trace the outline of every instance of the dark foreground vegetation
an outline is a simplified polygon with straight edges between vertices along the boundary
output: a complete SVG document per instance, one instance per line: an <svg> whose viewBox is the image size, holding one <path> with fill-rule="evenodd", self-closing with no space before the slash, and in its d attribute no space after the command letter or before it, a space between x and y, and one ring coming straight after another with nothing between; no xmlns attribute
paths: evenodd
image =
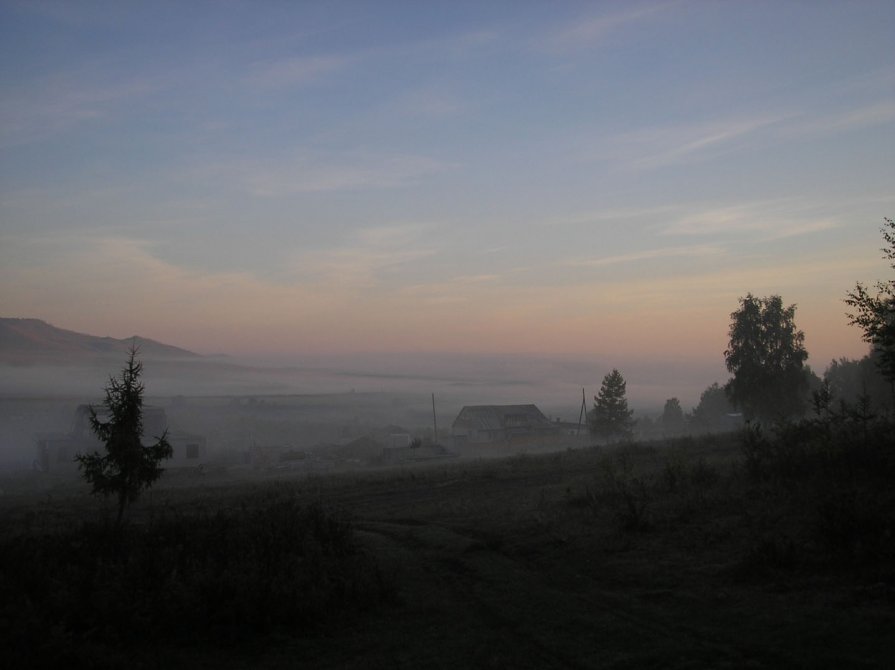
<svg viewBox="0 0 895 670"><path fill-rule="evenodd" d="M813 418L772 428L751 427L736 433L369 473L240 484L222 479L160 489L134 506L132 522L122 530L82 519L113 510L84 495L45 494L41 501L8 497L4 502L0 628L12 665L69 665L171 667L664 667L889 667L895 652L895 435L892 424L861 409L819 407Z"/></svg>
<svg viewBox="0 0 895 670"><path fill-rule="evenodd" d="M73 527L48 529L33 515L5 535L0 548L0 624L11 647L4 659L13 666L130 666L153 660L124 653L158 644L226 646L243 643L278 630L300 630L311 634L347 615L364 610L389 598L391 591L372 558L357 545L349 522L314 505L301 505L292 494L275 487L249 499L233 500L234 508L189 513L163 509L144 522L123 526L109 522L83 522Z"/></svg>

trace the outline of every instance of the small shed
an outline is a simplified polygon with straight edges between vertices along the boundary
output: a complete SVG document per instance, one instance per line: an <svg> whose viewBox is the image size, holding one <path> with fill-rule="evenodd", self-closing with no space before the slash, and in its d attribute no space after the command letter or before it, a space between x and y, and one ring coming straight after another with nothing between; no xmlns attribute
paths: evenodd
<svg viewBox="0 0 895 670"><path fill-rule="evenodd" d="M554 436L559 430L533 403L523 405L490 405L464 406L452 424L451 435L455 445L474 444L505 443L522 438Z"/></svg>

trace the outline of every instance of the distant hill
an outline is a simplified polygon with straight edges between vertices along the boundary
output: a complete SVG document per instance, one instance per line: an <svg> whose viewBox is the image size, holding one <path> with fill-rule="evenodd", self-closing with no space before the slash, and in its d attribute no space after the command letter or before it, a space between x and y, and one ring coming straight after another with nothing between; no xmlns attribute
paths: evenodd
<svg viewBox="0 0 895 670"><path fill-rule="evenodd" d="M50 359L75 359L111 355L125 355L133 343L139 347L142 356L153 358L198 358L199 355L187 350L138 336L121 339L96 336L58 328L39 319L19 318L0 318L0 361L11 363L27 363Z"/></svg>

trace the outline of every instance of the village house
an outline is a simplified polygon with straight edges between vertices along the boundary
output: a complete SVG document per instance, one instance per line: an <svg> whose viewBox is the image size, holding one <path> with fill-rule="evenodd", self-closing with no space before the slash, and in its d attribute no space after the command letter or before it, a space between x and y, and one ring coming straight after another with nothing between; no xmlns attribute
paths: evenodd
<svg viewBox="0 0 895 670"><path fill-rule="evenodd" d="M518 442L540 437L554 436L558 431L556 426L533 404L524 405L490 405L464 406L453 423L451 429L451 436L455 446Z"/></svg>

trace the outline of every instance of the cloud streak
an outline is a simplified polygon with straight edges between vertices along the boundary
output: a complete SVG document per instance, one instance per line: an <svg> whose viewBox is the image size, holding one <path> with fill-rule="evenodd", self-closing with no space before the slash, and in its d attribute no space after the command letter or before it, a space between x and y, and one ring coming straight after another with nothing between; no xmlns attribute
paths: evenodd
<svg viewBox="0 0 895 670"><path fill-rule="evenodd" d="M584 259L570 260L565 264L576 267L589 267L593 268L611 265L630 263L660 259L685 257L694 258L723 255L725 251L722 247L715 245L698 245L692 246L663 248L653 249L612 256Z"/></svg>
<svg viewBox="0 0 895 670"><path fill-rule="evenodd" d="M822 115L818 118L803 120L789 124L780 131L782 136L797 138L807 135L825 135L838 133L866 127L871 127L895 122L895 101L887 100L870 103L862 107L858 107L835 114Z"/></svg>
<svg viewBox="0 0 895 670"><path fill-rule="evenodd" d="M626 27L652 18L670 8L670 3L643 6L611 14L583 17L552 28L539 42L541 47L554 52L566 52L589 47L599 44Z"/></svg>
<svg viewBox="0 0 895 670"><path fill-rule="evenodd" d="M634 221L640 219L648 219L659 216L665 216L671 213L679 212L681 206L675 205L658 205L650 207L627 207L599 210L547 219L541 225L550 226L572 226L591 223L608 223L622 221Z"/></svg>
<svg viewBox="0 0 895 670"><path fill-rule="evenodd" d="M782 122L792 115L767 115L753 118L733 119L696 125L648 128L617 136L613 141L617 154L630 169L654 169L708 158L733 150L748 137Z"/></svg>
<svg viewBox="0 0 895 670"><path fill-rule="evenodd" d="M835 113L795 112L761 113L751 117L721 119L698 124L650 127L624 133L609 138L599 150L591 152L592 156L605 157L606 151L629 170L650 170L711 159L746 148L754 148L784 141L794 141L810 136L831 136L848 131L893 123L895 119L895 101L881 100Z"/></svg>
<svg viewBox="0 0 895 670"><path fill-rule="evenodd" d="M666 236L736 236L749 235L765 241L770 241L812 234L833 229L840 225L830 217L816 217L805 211L805 203L797 199L787 198L717 207L690 208L659 228L659 234Z"/></svg>
<svg viewBox="0 0 895 670"><path fill-rule="evenodd" d="M393 189L411 185L453 167L430 157L409 154L335 153L324 155L314 152L305 152L291 157L265 161L258 160L216 161L189 170L187 177L217 183L223 179L237 189L259 198L276 198L307 193L322 193L355 190Z"/></svg>
<svg viewBox="0 0 895 670"><path fill-rule="evenodd" d="M440 120L448 119L468 113L471 109L469 102L463 99L446 87L440 86L426 86L400 96L388 106L390 112L413 118L426 118Z"/></svg>
<svg viewBox="0 0 895 670"><path fill-rule="evenodd" d="M321 56L286 58L255 64L246 78L246 82L251 86L269 89L292 88L316 82L327 76L340 72L353 63L355 59L344 56Z"/></svg>
<svg viewBox="0 0 895 670"><path fill-rule="evenodd" d="M437 250L431 245L420 244L424 233L433 229L431 224L395 224L358 230L347 243L339 247L308 252L298 254L292 264L292 277L303 284L334 286L351 291L366 290L379 286L391 276L416 262L434 256Z"/></svg>
<svg viewBox="0 0 895 670"><path fill-rule="evenodd" d="M97 68L46 77L25 89L6 91L0 100L0 147L11 147L47 138L83 124L106 119L122 107L143 99L166 88L171 83L160 77L117 78Z"/></svg>

